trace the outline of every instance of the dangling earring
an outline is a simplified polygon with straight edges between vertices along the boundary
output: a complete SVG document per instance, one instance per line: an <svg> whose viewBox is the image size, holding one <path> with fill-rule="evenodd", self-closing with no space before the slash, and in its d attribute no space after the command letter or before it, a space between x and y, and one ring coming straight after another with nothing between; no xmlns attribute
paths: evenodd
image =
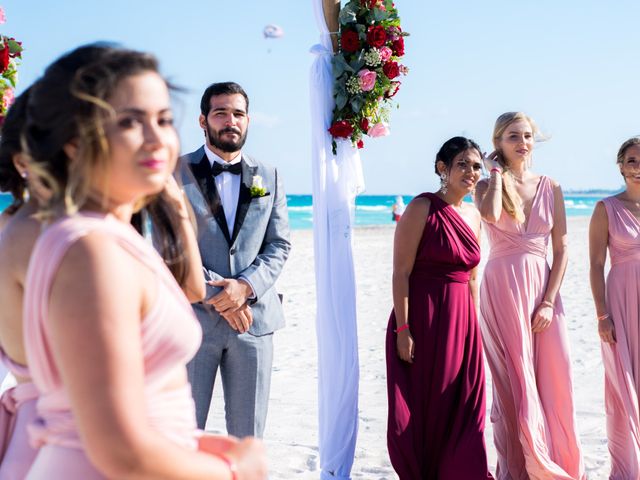
<svg viewBox="0 0 640 480"><path fill-rule="evenodd" d="M443 172L443 173L440 174L440 192L444 195L446 195L448 189L447 188L447 178L448 180L447 174Z"/></svg>

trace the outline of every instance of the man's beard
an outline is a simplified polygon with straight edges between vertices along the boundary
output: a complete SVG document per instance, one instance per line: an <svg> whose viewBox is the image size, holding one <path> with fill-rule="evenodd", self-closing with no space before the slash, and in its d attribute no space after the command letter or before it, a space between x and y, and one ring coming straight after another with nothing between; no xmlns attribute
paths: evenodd
<svg viewBox="0 0 640 480"><path fill-rule="evenodd" d="M223 129L216 133L211 126L207 125L206 133L209 143L221 151L227 153L234 153L240 151L246 141L247 132L241 135L240 129L229 127ZM239 134L238 140L234 141L225 141L221 139L222 135L228 132Z"/></svg>

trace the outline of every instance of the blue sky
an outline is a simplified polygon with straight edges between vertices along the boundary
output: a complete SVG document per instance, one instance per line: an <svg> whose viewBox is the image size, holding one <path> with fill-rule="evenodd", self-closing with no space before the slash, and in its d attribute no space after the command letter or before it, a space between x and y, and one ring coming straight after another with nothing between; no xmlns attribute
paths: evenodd
<svg viewBox="0 0 640 480"><path fill-rule="evenodd" d="M405 63L411 70L396 98L400 108L392 113L391 137L369 140L362 155L368 194L413 194L436 188L432 159L441 144L449 137L462 134L473 138L488 151L494 119L504 111L523 110L532 116L550 139L536 147L533 170L553 176L566 189L617 188L622 182L614 162L617 149L627 137L640 134L639 101L640 65L638 61L640 2L629 0L604 1L544 0L529 2L518 0L458 1L395 0L407 32ZM156 54L167 77L189 90L175 102L183 152L191 151L202 143L202 133L197 124L199 98L205 86L215 81L233 80L243 85L250 95L252 120L246 151L282 170L287 193L310 193L311 183L308 75L313 58L308 50L318 39L311 0L184 0L180 2L137 0L86 1L0 0L8 18L1 31L22 41L25 48L18 92L25 88L42 73L47 64L66 51L89 41L109 40ZM262 28L270 22L283 26L285 37L275 41L262 39Z"/></svg>

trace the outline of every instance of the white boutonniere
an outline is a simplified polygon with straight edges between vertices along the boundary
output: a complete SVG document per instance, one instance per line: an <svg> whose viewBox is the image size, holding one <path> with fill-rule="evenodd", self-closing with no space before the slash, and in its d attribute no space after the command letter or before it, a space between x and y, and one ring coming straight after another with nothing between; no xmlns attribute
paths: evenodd
<svg viewBox="0 0 640 480"><path fill-rule="evenodd" d="M251 197L263 197L267 195L267 191L263 184L263 180L260 175L256 175L252 177L252 184L250 190Z"/></svg>

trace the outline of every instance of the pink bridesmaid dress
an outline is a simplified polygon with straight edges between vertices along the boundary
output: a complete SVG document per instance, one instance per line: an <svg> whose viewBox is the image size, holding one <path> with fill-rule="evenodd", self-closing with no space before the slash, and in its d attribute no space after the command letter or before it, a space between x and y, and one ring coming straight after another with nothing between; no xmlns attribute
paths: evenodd
<svg viewBox="0 0 640 480"><path fill-rule="evenodd" d="M611 456L611 467L610 480L640 480L640 422L639 415L640 377L640 221L615 197L608 197L603 200L607 212L609 237L608 242L611 266L606 283L606 301L607 311L613 319L617 343L612 344L602 342L602 353L605 372L605 404L607 423L608 445Z"/></svg>
<svg viewBox="0 0 640 480"><path fill-rule="evenodd" d="M519 224L504 211L496 224L485 224L491 248L489 259L485 269L480 291L481 327L486 356L493 377L493 400L491 416L498 459L496 474L497 480L582 479L586 478L576 427L573 398L569 348L561 298L557 295L553 320L549 328L535 335L531 330L531 322L535 309L543 299L550 271L546 258L553 221L554 201L553 186L549 178L542 176L539 182L527 223Z"/></svg>
<svg viewBox="0 0 640 480"><path fill-rule="evenodd" d="M31 480L59 479L72 480L91 480L104 478L90 462L84 450L70 405L70 401L53 354L47 325L49 290L61 260L71 245L81 237L95 231L109 235L124 250L155 273L157 291L155 303L139 325L145 372L145 396L149 424L160 434L185 448L197 449L195 409L188 382L182 388L168 390L164 388L169 376L193 357L201 341L201 329L186 298L162 260L153 248L129 226L112 217L95 214L79 214L58 221L46 229L35 245L27 276L25 292L25 337L27 356L33 380L40 393L37 403L38 421L29 426L31 442L41 447L27 478Z"/></svg>
<svg viewBox="0 0 640 480"><path fill-rule="evenodd" d="M27 432L27 425L36 420L36 402L38 394L36 387L32 382L20 383L4 392L0 398L0 480L20 480L24 479L35 458L37 451L29 445ZM28 368L13 361L0 348L0 359L12 374L24 378L31 378Z"/></svg>

